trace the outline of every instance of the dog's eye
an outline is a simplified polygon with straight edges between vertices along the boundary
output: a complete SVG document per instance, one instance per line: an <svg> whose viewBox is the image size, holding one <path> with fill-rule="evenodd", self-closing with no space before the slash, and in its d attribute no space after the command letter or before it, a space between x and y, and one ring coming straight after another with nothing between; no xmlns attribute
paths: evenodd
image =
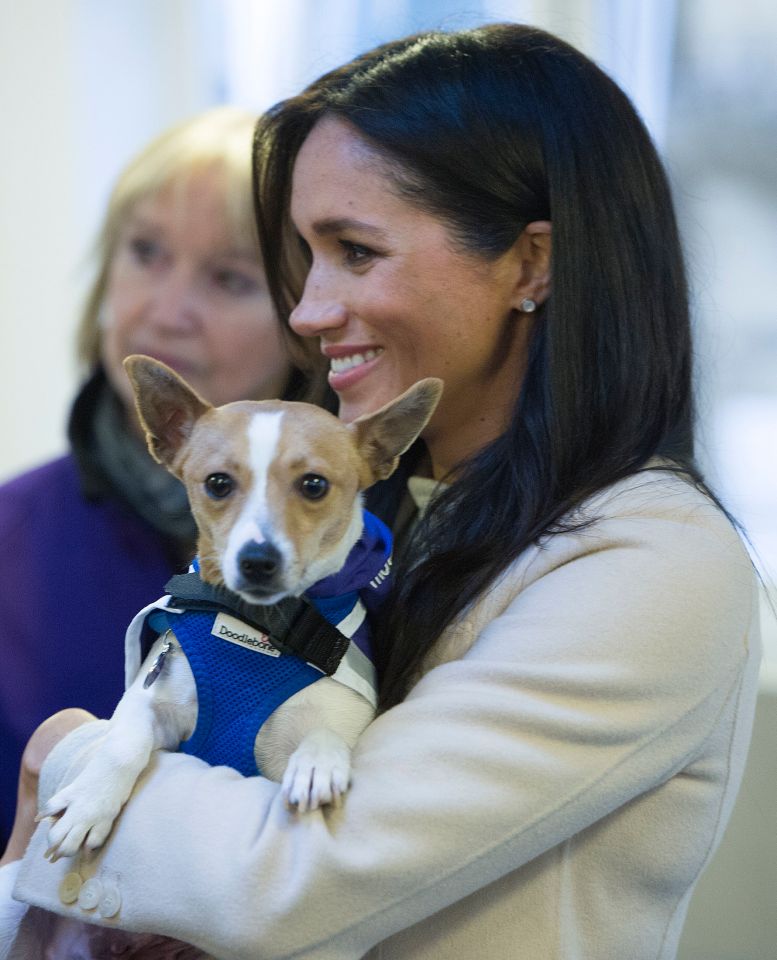
<svg viewBox="0 0 777 960"><path fill-rule="evenodd" d="M322 498L327 492L329 488L329 483L326 478L312 473L303 475L297 482L297 486L300 493L306 498L310 500L317 500Z"/></svg>
<svg viewBox="0 0 777 960"><path fill-rule="evenodd" d="M224 473L213 473L206 478L204 485L206 492L211 498L218 499L222 499L226 497L233 491L234 485L232 477Z"/></svg>

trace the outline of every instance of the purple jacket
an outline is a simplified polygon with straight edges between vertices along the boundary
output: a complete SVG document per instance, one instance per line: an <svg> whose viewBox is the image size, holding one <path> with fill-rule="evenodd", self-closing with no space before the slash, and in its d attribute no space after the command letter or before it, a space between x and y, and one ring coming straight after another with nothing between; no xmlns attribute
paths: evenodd
<svg viewBox="0 0 777 960"><path fill-rule="evenodd" d="M19 476L0 487L0 850L5 844L13 821L20 756L30 734L41 721L63 707L83 707L102 717L110 716L124 689L124 634L131 619L175 572L167 541L116 499L103 498L88 502L82 494L75 460L69 455Z"/></svg>

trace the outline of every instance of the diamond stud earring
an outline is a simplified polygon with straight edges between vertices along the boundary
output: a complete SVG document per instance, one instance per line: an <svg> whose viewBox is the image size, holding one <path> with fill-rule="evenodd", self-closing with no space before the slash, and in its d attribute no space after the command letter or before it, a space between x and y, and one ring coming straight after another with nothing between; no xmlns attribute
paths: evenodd
<svg viewBox="0 0 777 960"><path fill-rule="evenodd" d="M526 298L521 301L521 311L525 313L531 313L535 311L537 305L534 299Z"/></svg>

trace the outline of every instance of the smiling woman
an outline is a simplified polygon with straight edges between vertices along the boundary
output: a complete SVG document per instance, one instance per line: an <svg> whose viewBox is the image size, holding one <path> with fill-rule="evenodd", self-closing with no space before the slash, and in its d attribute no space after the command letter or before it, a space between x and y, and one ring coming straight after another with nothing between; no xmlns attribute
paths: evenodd
<svg viewBox="0 0 777 960"><path fill-rule="evenodd" d="M434 477L443 478L458 464L504 432L514 402L516 381L525 365L534 324L532 314L520 310L525 299L541 305L549 291L551 223L532 221L508 250L489 261L456 245L443 221L398 197L387 165L351 125L335 118L325 118L314 128L300 150L295 164L290 213L312 262L302 298L290 315L290 326L300 336L318 336L323 354L330 360L329 384L339 397L341 418L350 421L388 402L423 376L441 377L448 385L425 435Z"/></svg>

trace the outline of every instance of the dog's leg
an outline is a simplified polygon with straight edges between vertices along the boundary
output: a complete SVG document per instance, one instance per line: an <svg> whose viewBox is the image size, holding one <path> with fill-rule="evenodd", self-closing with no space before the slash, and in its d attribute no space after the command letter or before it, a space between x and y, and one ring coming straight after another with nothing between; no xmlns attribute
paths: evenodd
<svg viewBox="0 0 777 960"><path fill-rule="evenodd" d="M302 812L328 804L338 805L350 785L351 765L351 751L361 733L374 716L374 709L359 693L330 678L322 678L296 694L278 708L261 727L255 746L257 764L265 775L282 782L282 794L288 806Z"/></svg>
<svg viewBox="0 0 777 960"><path fill-rule="evenodd" d="M197 713L196 689L188 662L175 640L159 675L148 687L144 686L144 681L168 639L163 637L157 641L135 680L120 700L100 742L76 777L43 803L37 818L56 817L50 829L47 856L54 860L62 856L73 856L83 845L92 850L102 845L141 773L147 765L154 749L175 749L193 730Z"/></svg>
<svg viewBox="0 0 777 960"><path fill-rule="evenodd" d="M282 793L287 805L301 813L326 805L339 806L343 796L350 784L350 747L339 735L326 728L320 728L308 734L290 758L282 783Z"/></svg>

